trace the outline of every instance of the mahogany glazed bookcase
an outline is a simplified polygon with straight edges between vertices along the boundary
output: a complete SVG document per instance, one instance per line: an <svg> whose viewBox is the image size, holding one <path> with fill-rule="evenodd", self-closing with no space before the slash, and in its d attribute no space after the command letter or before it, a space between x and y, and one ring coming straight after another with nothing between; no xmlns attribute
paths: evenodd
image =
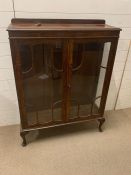
<svg viewBox="0 0 131 175"><path fill-rule="evenodd" d="M44 128L90 121L91 120L97 120L99 124L99 131L103 131L101 127L105 120L104 115L105 106L112 72L117 46L119 35L121 29L114 27L105 24L105 20L97 19L81 19L23 19L13 18L8 28L11 52L18 98L21 122L21 129L20 134L23 140L22 146L27 145L26 134L30 131L44 129Z"/></svg>

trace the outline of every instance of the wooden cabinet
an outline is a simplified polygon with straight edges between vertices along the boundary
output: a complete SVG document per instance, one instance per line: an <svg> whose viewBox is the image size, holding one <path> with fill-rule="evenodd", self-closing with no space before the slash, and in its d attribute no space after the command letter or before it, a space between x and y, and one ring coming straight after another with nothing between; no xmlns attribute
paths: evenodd
<svg viewBox="0 0 131 175"><path fill-rule="evenodd" d="M50 127L88 121L93 119L99 121L99 130L102 131L101 126L105 120L103 115L113 66L120 29L106 25L104 20L89 20L51 19L12 19L11 23L8 28L12 57L18 97L21 121L21 135L23 139L23 145L26 145L26 141L25 136L28 131L38 129L42 129L46 127Z"/></svg>

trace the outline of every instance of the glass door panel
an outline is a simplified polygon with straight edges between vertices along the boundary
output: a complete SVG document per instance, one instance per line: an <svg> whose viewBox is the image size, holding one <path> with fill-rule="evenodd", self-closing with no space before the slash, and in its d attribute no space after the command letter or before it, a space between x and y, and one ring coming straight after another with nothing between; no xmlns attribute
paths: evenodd
<svg viewBox="0 0 131 175"><path fill-rule="evenodd" d="M45 42L38 44L20 44L19 46L20 52L21 66L23 78L24 94L26 113L27 111L27 116L28 125L33 126L31 125L43 124L51 122L62 121L62 106L63 100L62 102L63 92L62 93L63 85L63 43L60 41L57 41L53 42Z"/></svg>
<svg viewBox="0 0 131 175"><path fill-rule="evenodd" d="M104 82L106 72L107 66L109 55L111 44L110 42L106 42L105 44L104 42L103 53L101 63L99 73L98 82L96 90L96 97L93 103L92 108L92 114L97 114L99 110L100 106L101 99L102 93ZM98 111L95 110L98 109Z"/></svg>
<svg viewBox="0 0 131 175"><path fill-rule="evenodd" d="M105 75L107 63L108 58L110 49L110 43L99 42L95 41L97 42L74 42L73 50L72 67L72 71L71 90L70 95L71 93L70 104L70 108L68 116L71 119L80 117L84 117L88 116L92 114L98 114L99 112L100 102Z"/></svg>

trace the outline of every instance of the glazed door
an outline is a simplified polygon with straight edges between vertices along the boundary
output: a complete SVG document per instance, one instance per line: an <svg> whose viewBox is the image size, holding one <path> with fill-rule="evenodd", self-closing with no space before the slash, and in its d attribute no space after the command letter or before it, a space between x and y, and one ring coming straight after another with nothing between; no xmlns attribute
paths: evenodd
<svg viewBox="0 0 131 175"><path fill-rule="evenodd" d="M23 116L27 122L26 125L30 127L35 126L50 124L61 122L64 120L63 108L65 103L63 98L64 94L63 87L64 89L64 81L63 77L65 76L64 65L65 65L64 60L64 42L59 40L52 41L48 40L47 41L33 42L34 41L26 42L21 42L18 44L19 56L21 64L22 85L23 87L24 104L25 116Z"/></svg>
<svg viewBox="0 0 131 175"><path fill-rule="evenodd" d="M109 57L111 50L111 42L106 42L103 40L94 40L90 41L86 40L73 40L69 39L61 40L52 40L48 39L43 41L37 41L19 42L17 46L20 60L20 69L19 71L21 75L19 79L23 88L21 88L23 103L22 114L27 127L36 127L42 125L48 125L67 122L71 120L80 120L94 115L98 116L102 114L103 107L102 98L106 97L108 89L103 94L105 76L107 71L107 65ZM113 55L111 55L111 59L115 59ZM111 71L112 67L111 66L109 71Z"/></svg>
<svg viewBox="0 0 131 175"><path fill-rule="evenodd" d="M109 55L110 50L111 42L98 41L90 41L86 40L80 41L76 40L72 41L72 54L69 59L70 59L69 64L69 72L70 76L68 84L68 96L69 96L67 104L68 104L68 118L69 120L73 120L78 119L78 120L86 118L90 116L96 115L97 116L101 114L100 110L100 106L102 97L102 93L104 82L106 72L107 68L107 63ZM70 44L71 46L71 41Z"/></svg>

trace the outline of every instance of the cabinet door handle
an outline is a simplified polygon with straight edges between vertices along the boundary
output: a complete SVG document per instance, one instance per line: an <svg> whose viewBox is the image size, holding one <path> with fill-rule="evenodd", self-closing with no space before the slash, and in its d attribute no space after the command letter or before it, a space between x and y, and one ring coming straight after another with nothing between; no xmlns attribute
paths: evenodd
<svg viewBox="0 0 131 175"><path fill-rule="evenodd" d="M69 85L66 87L71 88L71 84L67 84Z"/></svg>

